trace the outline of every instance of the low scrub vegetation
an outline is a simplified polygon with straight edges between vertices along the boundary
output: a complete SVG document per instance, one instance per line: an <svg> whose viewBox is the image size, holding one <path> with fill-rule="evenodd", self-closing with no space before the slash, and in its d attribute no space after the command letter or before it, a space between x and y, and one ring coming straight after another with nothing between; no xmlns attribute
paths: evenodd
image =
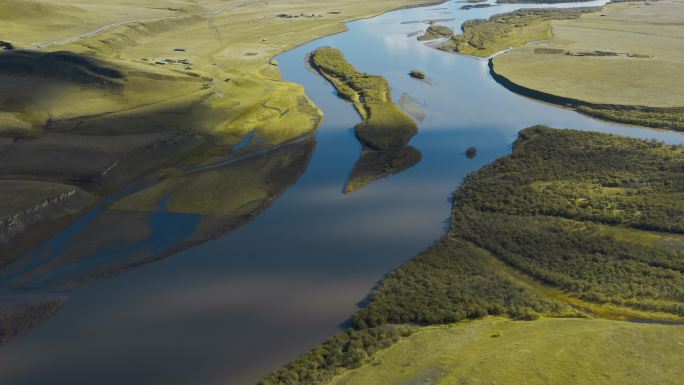
<svg viewBox="0 0 684 385"><path fill-rule="evenodd" d="M614 108L588 105L584 105L577 108L579 112L598 118L622 123L680 131L684 131L684 108L643 108L624 106L617 106Z"/></svg>
<svg viewBox="0 0 684 385"><path fill-rule="evenodd" d="M383 324L412 323L425 325L429 324L450 323L470 318L478 318L488 315L507 315L513 318L530 320L538 318L540 313L552 313L557 314L569 312L569 306L539 296L533 291L521 285L497 270L489 253L452 235L444 238L388 275L371 294L368 306L357 313L353 318L353 324L358 328L374 327Z"/></svg>
<svg viewBox="0 0 684 385"><path fill-rule="evenodd" d="M368 362L369 357L379 350L386 348L398 341L402 337L406 337L412 334L415 328L404 326L385 326L376 328L361 330L350 329L336 335L295 360L291 363L273 373L257 383L257 385L278 385L283 384L316 385L328 383L335 376L347 370L357 368Z"/></svg>
<svg viewBox="0 0 684 385"><path fill-rule="evenodd" d="M592 133L536 127L522 131L512 155L484 168L466 180L457 194L453 214L453 231L491 252L504 261L547 284L561 288L581 298L598 303L612 303L644 310L660 311L684 315L684 253L680 250L674 250L640 242L639 237L633 236L626 240L613 237L603 227L624 226L645 231L656 231L678 237L684 230L684 148L659 143Z"/></svg>
<svg viewBox="0 0 684 385"><path fill-rule="evenodd" d="M488 20L478 19L466 21L462 26L463 34L454 36L446 43L438 47L443 50L480 56L487 56L510 47L520 46L531 41L547 39L552 35L548 20L557 20L574 19L585 13L595 12L601 9L596 7L579 7L581 8L557 9L524 9L516 11L492 16Z"/></svg>
<svg viewBox="0 0 684 385"><path fill-rule="evenodd" d="M310 64L335 86L340 96L352 102L364 121L356 125L355 134L364 147L344 190L347 193L351 193L380 178L400 172L418 163L421 158L420 152L407 144L417 132L417 124L393 101L389 85L383 77L359 72L345 59L341 51L326 47L317 50L310 55ZM412 72L412 76L418 76Z"/></svg>
<svg viewBox="0 0 684 385"><path fill-rule="evenodd" d="M310 64L333 84L340 95L353 103L364 121L356 126L355 131L358 138L366 146L376 150L386 150L405 146L418 130L414 121L393 102L389 85L383 77L359 72L350 64L346 60L341 52L337 49L325 47L317 50L310 55Z"/></svg>
<svg viewBox="0 0 684 385"><path fill-rule="evenodd" d="M445 26L437 25L430 25L426 31L423 35L418 36L417 40L422 41L433 40L441 38L450 37L454 35L454 31L450 28Z"/></svg>

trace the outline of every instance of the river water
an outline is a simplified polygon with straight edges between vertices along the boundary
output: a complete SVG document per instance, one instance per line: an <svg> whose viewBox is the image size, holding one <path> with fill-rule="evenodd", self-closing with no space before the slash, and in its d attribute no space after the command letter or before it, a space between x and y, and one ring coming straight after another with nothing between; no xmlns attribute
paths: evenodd
<svg viewBox="0 0 684 385"><path fill-rule="evenodd" d="M485 60L436 51L406 35L426 28L425 20L454 18L440 23L458 30L463 21L534 5L509 5L460 11L461 3L451 2L438 6L402 10L348 24L350 31L315 41L277 57L284 79L305 85L308 94L326 115L318 133L316 150L304 175L264 213L231 234L75 292L61 311L43 325L0 348L0 384L21 385L249 384L340 330L359 302L382 276L439 238L446 230L450 208L449 197L465 175L508 153L520 129L537 124L597 131L684 144L683 134L600 122L574 112L515 95L492 81ZM416 166L348 195L341 192L361 150L351 128L360 120L351 105L337 97L331 85L305 67L305 55L322 45L338 47L359 70L384 76L391 83L395 101L406 95L426 113L411 144L422 152L422 160ZM413 67L427 72L430 82L423 82L406 76ZM474 145L478 150L475 159L466 158L465 150ZM602 5L602 1L561 6Z"/></svg>

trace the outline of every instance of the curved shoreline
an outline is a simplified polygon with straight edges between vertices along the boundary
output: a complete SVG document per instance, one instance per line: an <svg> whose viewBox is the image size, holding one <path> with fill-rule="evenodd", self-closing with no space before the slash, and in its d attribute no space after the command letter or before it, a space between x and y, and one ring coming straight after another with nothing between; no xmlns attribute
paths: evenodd
<svg viewBox="0 0 684 385"><path fill-rule="evenodd" d="M680 125L675 127L665 124L659 124L645 125L628 118L620 119L610 119L604 114L598 113L602 110L605 111L629 113L632 112L640 113L663 114L684 114L684 107L656 107L637 105L602 104L587 102L582 100L555 95L523 86L496 72L494 65L494 56L487 59L488 71L491 77L500 85L513 93L539 101L569 108L588 116L610 122L630 124L652 128L663 129L668 129L676 131L684 131L684 126Z"/></svg>

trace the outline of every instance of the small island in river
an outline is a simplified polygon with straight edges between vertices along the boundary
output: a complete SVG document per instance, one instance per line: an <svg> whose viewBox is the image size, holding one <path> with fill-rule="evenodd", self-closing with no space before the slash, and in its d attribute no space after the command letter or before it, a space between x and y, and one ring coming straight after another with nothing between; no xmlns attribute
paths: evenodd
<svg viewBox="0 0 684 385"><path fill-rule="evenodd" d="M323 47L310 54L309 64L334 85L339 95L353 103L363 121L355 126L355 134L363 146L362 153L345 187L346 192L351 193L379 178L400 172L416 164L420 159L420 152L407 144L417 132L417 124L400 107L393 102L389 85L383 77L358 72L344 57L341 51L335 48Z"/></svg>

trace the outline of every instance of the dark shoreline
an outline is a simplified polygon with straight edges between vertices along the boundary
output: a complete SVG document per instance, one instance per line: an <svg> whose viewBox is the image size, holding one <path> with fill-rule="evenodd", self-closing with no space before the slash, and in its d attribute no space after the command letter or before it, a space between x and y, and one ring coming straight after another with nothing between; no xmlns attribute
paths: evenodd
<svg viewBox="0 0 684 385"><path fill-rule="evenodd" d="M551 94L523 86L516 83L495 71L494 67L493 58L489 58L488 61L489 74L497 83L513 93L543 102L565 107L594 118L615 123L632 124L661 129L670 129L676 131L682 131L682 129L675 128L662 124L647 125L639 124L628 118L622 119L609 119L605 115L597 113L593 113L592 110L601 110L606 111L631 113L629 112L660 114L684 114L684 107L654 107L638 105L599 104L587 102L577 99L564 97Z"/></svg>

